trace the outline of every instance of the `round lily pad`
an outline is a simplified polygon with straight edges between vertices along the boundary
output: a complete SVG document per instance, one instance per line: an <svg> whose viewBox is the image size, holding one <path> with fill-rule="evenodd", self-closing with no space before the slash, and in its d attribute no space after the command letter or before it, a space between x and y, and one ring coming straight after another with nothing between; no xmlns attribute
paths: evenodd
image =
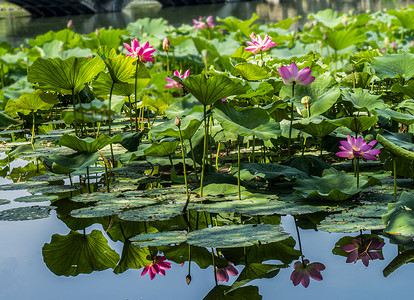
<svg viewBox="0 0 414 300"><path fill-rule="evenodd" d="M5 191L19 190L23 190L32 188L37 187L44 187L48 184L45 182L19 182L17 183L12 183L8 184L0 185L0 190Z"/></svg>
<svg viewBox="0 0 414 300"><path fill-rule="evenodd" d="M56 195L28 195L30 196L25 196L14 199L14 201L19 202L43 202L48 201L52 202L59 199L60 198Z"/></svg>
<svg viewBox="0 0 414 300"><path fill-rule="evenodd" d="M28 189L28 192L33 193L40 193L49 194L73 192L82 189L82 186L78 185L49 185L51 186L43 187L37 187Z"/></svg>
<svg viewBox="0 0 414 300"><path fill-rule="evenodd" d="M31 181L38 181L49 182L60 181L68 178L68 176L66 175L48 174L45 174L43 175L35 176L30 178Z"/></svg>
<svg viewBox="0 0 414 300"><path fill-rule="evenodd" d="M103 201L109 200L113 200L123 195L119 192L110 193L96 192L97 193L93 193L81 194L77 196L71 198L72 201L85 203Z"/></svg>
<svg viewBox="0 0 414 300"><path fill-rule="evenodd" d="M130 239L130 241L137 245L141 247L152 246L161 246L174 244L178 244L187 241L187 233L180 231L168 231L166 232L160 232L145 234L137 235Z"/></svg>
<svg viewBox="0 0 414 300"><path fill-rule="evenodd" d="M48 217L50 212L54 207L48 206L32 206L30 207L22 207L14 208L6 210L0 212L0 221L21 221L39 219L46 218Z"/></svg>
<svg viewBox="0 0 414 300"><path fill-rule="evenodd" d="M282 231L282 227L278 225L260 224L250 224L248 225L232 225L208 228L203 229L191 232L187 235L187 240L188 244L202 247L213 248L226 248L250 246L257 244L267 244L272 242L276 242L284 240L288 238L290 235Z"/></svg>
<svg viewBox="0 0 414 300"><path fill-rule="evenodd" d="M353 232L357 232L361 230L381 230L385 228L381 218L361 218L344 214L339 214L337 215L332 215L328 216L322 221L318 227L318 229L322 231L333 232L348 233Z"/></svg>
<svg viewBox="0 0 414 300"><path fill-rule="evenodd" d="M168 220L173 217L181 214L184 206L183 204L172 204L168 203L168 204L150 206L140 209L129 210L129 211L119 214L119 218L123 220L130 221L157 221Z"/></svg>

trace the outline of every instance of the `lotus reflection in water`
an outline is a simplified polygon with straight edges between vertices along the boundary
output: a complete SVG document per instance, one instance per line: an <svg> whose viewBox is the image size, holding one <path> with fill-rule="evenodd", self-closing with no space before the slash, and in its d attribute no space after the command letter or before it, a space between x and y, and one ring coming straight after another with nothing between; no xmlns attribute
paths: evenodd
<svg viewBox="0 0 414 300"><path fill-rule="evenodd" d="M352 262L356 263L358 259L361 259L364 265L368 267L370 259L371 260L379 259L382 260L384 259L382 255L381 250L385 243L376 238L365 240L361 237L356 239L352 239L350 244L341 247L341 249L349 253L348 257L346 261L348 263Z"/></svg>

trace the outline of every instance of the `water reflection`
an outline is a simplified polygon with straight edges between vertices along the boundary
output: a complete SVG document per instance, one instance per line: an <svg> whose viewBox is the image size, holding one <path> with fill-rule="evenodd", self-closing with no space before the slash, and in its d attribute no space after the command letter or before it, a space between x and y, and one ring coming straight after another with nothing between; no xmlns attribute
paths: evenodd
<svg viewBox="0 0 414 300"><path fill-rule="evenodd" d="M15 47L21 44L24 40L46 32L50 30L56 31L65 28L69 19L73 19L73 30L79 33L87 33L92 32L101 27L125 28L127 24L141 18L164 18L172 25L177 27L183 24L191 25L193 19L198 19L200 15L205 16L211 15L215 17L224 18L231 16L241 19L250 19L254 12L259 16L258 23L277 22L286 18L293 18L299 15L304 17L309 13L315 13L319 10L329 8L346 13L350 11L362 12L366 10L376 11L381 9L400 8L412 4L413 0L388 1L384 0L350 0L346 1L332 0L311 0L281 1L276 0L267 2L254 1L250 2L230 3L178 7L162 7L156 2L143 5L131 5L126 8L122 12L64 17L39 18L35 19L28 17L0 19L0 39L4 39ZM300 22L305 23L304 18Z"/></svg>

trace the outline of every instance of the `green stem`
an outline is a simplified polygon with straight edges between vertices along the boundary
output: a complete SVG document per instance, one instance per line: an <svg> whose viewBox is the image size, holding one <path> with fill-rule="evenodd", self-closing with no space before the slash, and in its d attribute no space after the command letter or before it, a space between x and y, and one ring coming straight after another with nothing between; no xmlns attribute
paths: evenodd
<svg viewBox="0 0 414 300"><path fill-rule="evenodd" d="M33 117L32 124L32 130L31 145L33 149L34 150L35 150L34 143L35 127L35 114L33 110L32 112Z"/></svg>
<svg viewBox="0 0 414 300"><path fill-rule="evenodd" d="M394 181L393 179L394 189L394 202L398 201L397 200L397 173L396 162L396 158L394 155L393 160L393 177Z"/></svg>
<svg viewBox="0 0 414 300"><path fill-rule="evenodd" d="M190 200L190 196L188 190L188 185L186 173L186 168L184 151L184 147L181 130L179 125L178 130L179 128L179 134L181 146L182 150L181 148L183 163L183 167L184 177L186 189L186 195L187 197L185 205L183 209L183 214L186 210Z"/></svg>
<svg viewBox="0 0 414 300"><path fill-rule="evenodd" d="M203 184L205 168L205 159L206 153L207 137L207 133L206 114L206 105L204 105L204 142L203 149L202 168L201 174L200 191L200 195L202 198L203 194Z"/></svg>
<svg viewBox="0 0 414 300"><path fill-rule="evenodd" d="M89 166L86 167L87 172L87 176L88 186L88 192L91 193L90 184L90 177L89 170Z"/></svg>
<svg viewBox="0 0 414 300"><path fill-rule="evenodd" d="M240 146L239 135L237 140L238 152L238 172L237 176L238 184L238 199L241 200L241 196L240 179Z"/></svg>
<svg viewBox="0 0 414 300"><path fill-rule="evenodd" d="M76 105L75 100L74 93L74 89L72 89L72 101L74 116L74 121L75 131L75 135L78 136L77 119L77 115L75 105Z"/></svg>
<svg viewBox="0 0 414 300"><path fill-rule="evenodd" d="M129 94L128 98L129 106L129 112L130 124L131 132L133 127L132 116L132 107L131 98Z"/></svg>
<svg viewBox="0 0 414 300"><path fill-rule="evenodd" d="M108 114L109 114L108 118L109 124L109 134L110 138L112 135L111 126L112 120L111 107L112 95L115 82L112 82L111 89L110 88L109 106L109 110ZM115 166L115 162L113 150L112 143L110 145L111 154L112 164L113 168Z"/></svg>
<svg viewBox="0 0 414 300"><path fill-rule="evenodd" d="M290 121L289 134L288 157L289 158L291 158L291 142L292 130L293 120L294 106L293 102L294 94L294 89L295 83L292 84L292 88L291 111Z"/></svg>
<svg viewBox="0 0 414 300"><path fill-rule="evenodd" d="M189 140L189 143L192 155L193 165L194 171L196 178L197 184L199 184L199 180L198 176L196 163L195 158L195 156L192 144L191 137Z"/></svg>
<svg viewBox="0 0 414 300"><path fill-rule="evenodd" d="M359 158L355 158L356 160L356 169L357 185L357 190L359 187Z"/></svg>

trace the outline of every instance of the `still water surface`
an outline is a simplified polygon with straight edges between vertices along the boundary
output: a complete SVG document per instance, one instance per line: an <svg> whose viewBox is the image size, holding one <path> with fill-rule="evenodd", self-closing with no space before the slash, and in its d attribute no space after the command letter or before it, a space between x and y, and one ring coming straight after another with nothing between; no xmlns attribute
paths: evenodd
<svg viewBox="0 0 414 300"><path fill-rule="evenodd" d="M192 282L188 287L185 281L188 261L183 267L172 262L172 268L166 271L166 277L158 275L151 281L148 276L140 277L141 271L132 269L118 275L109 270L71 277L57 276L52 273L43 262L42 249L45 243L50 243L52 234L67 235L70 231L66 225L56 217L53 211L51 217L39 220L14 222L0 221L0 299L9 300L31 299L36 300L69 299L202 299L215 285L212 267L201 269L196 265L192 266ZM320 261L327 267L322 273L324 279L320 282L312 280L307 290L301 286L294 287L289 277L293 269L293 263L273 278L252 281L251 285L259 286L259 293L266 299L393 299L412 299L412 288L413 268L410 264L402 266L388 277L384 278L382 271L398 253L398 246L390 243L388 239L384 238L386 244L383 249L384 260L371 261L367 269L360 260L355 264L345 264L346 258L332 253L335 243L344 235L310 230L300 230L304 254L311 262ZM250 18L254 11L258 14L261 22L275 22L283 18L310 13L328 7L345 12L354 9L361 11L368 9L374 10L404 6L412 1L395 2L391 1L304 1L299 0L279 3L250 2L221 4L174 8L161 8L155 5L143 7L131 7L120 13L80 16L73 16L74 28L77 32L86 33L93 31L97 27L110 27L123 28L130 22L143 17L165 17L174 27L184 23L191 24L191 19L203 15L214 15L222 18L232 15L242 19ZM64 28L69 17L39 19L21 18L0 20L0 39L4 39L14 45L19 45L26 39L51 30L58 30ZM297 240L295 226L291 216L282 217L282 226ZM12 200L27 194L26 192L0 192L0 198ZM108 238L109 246L121 255L122 243L112 241ZM1 210L23 205L12 202L1 207ZM86 234L95 229L103 231L102 226L94 225L86 229ZM6 179L1 179L0 185L10 181ZM234 282L235 277L230 277L229 285ZM236 266L240 273L244 266Z"/></svg>

